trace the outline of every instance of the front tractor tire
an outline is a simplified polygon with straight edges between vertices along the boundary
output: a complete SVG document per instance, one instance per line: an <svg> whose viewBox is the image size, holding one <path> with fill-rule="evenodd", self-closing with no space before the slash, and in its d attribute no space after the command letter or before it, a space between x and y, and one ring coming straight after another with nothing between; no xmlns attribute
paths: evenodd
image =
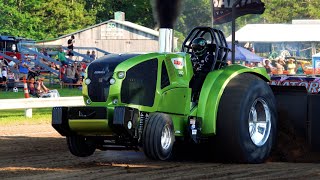
<svg viewBox="0 0 320 180"><path fill-rule="evenodd" d="M66 137L68 146L71 153L72 154L79 157L87 157L91 155L95 152L96 148L95 144L86 137L77 135L71 135L73 136L68 136Z"/></svg>
<svg viewBox="0 0 320 180"><path fill-rule="evenodd" d="M162 113L153 113L155 114L151 114L146 123L144 128L142 144L143 144L143 150L146 156L151 159L158 160L167 160L171 158L172 154L172 150L175 139L174 132L174 128L173 123L169 115Z"/></svg>
<svg viewBox="0 0 320 180"><path fill-rule="evenodd" d="M277 126L276 117L276 106L274 94L268 84L263 80L252 74L245 73L234 77L228 84L220 100L217 123L217 139L221 154L226 159L233 162L250 163L262 163L267 159L271 152L272 148L275 143Z"/></svg>

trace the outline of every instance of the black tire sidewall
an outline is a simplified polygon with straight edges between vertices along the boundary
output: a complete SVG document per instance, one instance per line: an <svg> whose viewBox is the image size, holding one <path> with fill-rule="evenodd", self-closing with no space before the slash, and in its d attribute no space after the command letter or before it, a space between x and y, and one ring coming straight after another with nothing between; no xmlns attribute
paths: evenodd
<svg viewBox="0 0 320 180"><path fill-rule="evenodd" d="M96 148L93 144L88 144L85 137L81 136L73 135L75 136L67 136L67 138L66 138L69 149L71 153L72 154L79 157L86 157L91 155L95 152Z"/></svg>
<svg viewBox="0 0 320 180"><path fill-rule="evenodd" d="M172 154L173 145L175 140L173 123L169 115L162 113L153 113L146 122L145 129L144 127L143 148L144 152L146 156L152 159L159 160L167 160L171 158ZM171 143L168 149L163 149L161 142L162 131L164 130L165 126L168 126L171 133Z"/></svg>
<svg viewBox="0 0 320 180"><path fill-rule="evenodd" d="M156 136L155 138L158 139L158 140L155 145L155 149L157 152L158 156L160 160L166 160L171 158L174 141L173 123L168 115L165 115L164 121L162 121L159 123L159 127L162 127L157 129ZM168 126L170 131L171 139L170 145L168 149L163 149L161 143L161 139L162 133L164 130L166 126Z"/></svg>
<svg viewBox="0 0 320 180"><path fill-rule="evenodd" d="M251 82L248 88L241 101L242 103L240 107L239 117L241 118L237 121L238 125L238 140L240 149L244 155L244 160L248 162L255 163L260 163L266 160L270 153L275 141L276 135L277 124L276 119L276 111L274 102L275 102L274 96L270 87L264 81L260 79L256 79ZM257 98L262 98L267 104L270 111L271 119L271 125L270 134L268 139L263 146L259 146L255 145L252 141L249 132L249 121L248 123L249 117L250 109L254 102Z"/></svg>

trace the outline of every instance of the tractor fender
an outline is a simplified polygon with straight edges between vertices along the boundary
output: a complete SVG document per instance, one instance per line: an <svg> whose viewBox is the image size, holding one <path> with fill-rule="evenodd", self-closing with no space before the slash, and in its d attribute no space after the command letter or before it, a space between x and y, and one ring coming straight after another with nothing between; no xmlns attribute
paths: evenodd
<svg viewBox="0 0 320 180"><path fill-rule="evenodd" d="M203 136L208 136L216 134L216 122L220 100L223 93L227 85L232 79L240 74L245 73L250 73L256 75L266 82L271 81L269 76L264 68L249 68L244 66L238 65L230 65L222 69L210 72L207 76L203 84L200 94L198 106L197 115L202 121L202 128L201 132ZM230 113L232 113L232 109L230 109Z"/></svg>

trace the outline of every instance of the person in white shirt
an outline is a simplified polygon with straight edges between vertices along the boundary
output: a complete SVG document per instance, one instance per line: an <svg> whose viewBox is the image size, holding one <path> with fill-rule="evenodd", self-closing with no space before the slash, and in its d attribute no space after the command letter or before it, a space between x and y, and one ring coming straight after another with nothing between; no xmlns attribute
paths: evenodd
<svg viewBox="0 0 320 180"><path fill-rule="evenodd" d="M7 76L8 76L6 67L3 67L2 69L2 73L1 71L3 81L6 82L7 80Z"/></svg>

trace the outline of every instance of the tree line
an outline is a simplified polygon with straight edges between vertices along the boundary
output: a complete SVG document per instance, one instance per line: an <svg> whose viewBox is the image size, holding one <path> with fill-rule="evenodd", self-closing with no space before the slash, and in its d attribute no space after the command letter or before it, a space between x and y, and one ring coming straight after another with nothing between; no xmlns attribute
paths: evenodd
<svg viewBox="0 0 320 180"><path fill-rule="evenodd" d="M54 38L80 30L89 26L109 20L114 18L114 12L119 11L125 12L126 20L141 25L154 29L157 29L157 23L154 19L150 0L57 0L0 0L0 20L1 18L0 31L0 35L10 35L31 38L37 40L45 40ZM266 8L265 13L261 15L247 15L237 19L237 30L248 23L291 23L292 19L320 19L320 0L262 0L265 4ZM231 31L231 24L227 23L220 25L215 25L212 21L212 17L211 0L182 0L181 14L178 18L175 26L176 36L183 38L195 26L213 26L220 29L228 36Z"/></svg>

